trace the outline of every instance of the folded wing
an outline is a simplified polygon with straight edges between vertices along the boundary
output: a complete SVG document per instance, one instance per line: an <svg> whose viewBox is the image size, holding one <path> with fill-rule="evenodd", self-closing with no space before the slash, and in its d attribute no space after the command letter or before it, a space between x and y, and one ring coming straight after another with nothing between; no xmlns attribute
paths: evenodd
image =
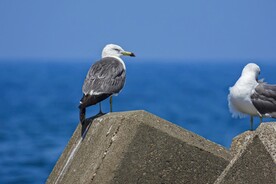
<svg viewBox="0 0 276 184"><path fill-rule="evenodd" d="M270 117L276 117L276 85L271 85L264 83L259 83L254 92L251 96L251 99L253 104L260 114Z"/></svg>
<svg viewBox="0 0 276 184"><path fill-rule="evenodd" d="M84 95L81 101L82 104L85 104L85 106L93 105L103 100L113 94L116 94L120 92L124 85L126 76L126 72L122 63L117 58L111 57L106 57L92 65L88 72L82 88Z"/></svg>

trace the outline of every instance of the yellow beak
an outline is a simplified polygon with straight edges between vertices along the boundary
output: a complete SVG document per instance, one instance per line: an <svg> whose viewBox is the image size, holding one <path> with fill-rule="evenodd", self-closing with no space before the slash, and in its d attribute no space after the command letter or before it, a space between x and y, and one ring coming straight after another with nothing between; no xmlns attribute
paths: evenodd
<svg viewBox="0 0 276 184"><path fill-rule="evenodd" d="M135 54L131 52L125 51L121 53L123 54L121 55L128 56L135 57Z"/></svg>

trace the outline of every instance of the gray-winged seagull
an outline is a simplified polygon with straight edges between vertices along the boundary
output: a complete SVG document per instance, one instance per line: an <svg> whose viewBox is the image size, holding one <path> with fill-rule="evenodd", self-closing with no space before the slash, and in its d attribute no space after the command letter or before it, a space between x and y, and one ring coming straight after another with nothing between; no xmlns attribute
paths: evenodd
<svg viewBox="0 0 276 184"><path fill-rule="evenodd" d="M83 124L85 117L86 107L99 103L100 107L100 111L99 114L102 114L101 106L100 102L104 100L110 96L110 112L112 112L112 95L116 95L120 92L123 87L125 83L126 73L126 68L123 60L119 57L124 56L130 56L134 57L135 55L131 52L126 51L119 46L114 44L109 44L104 47L102 54L102 59L93 64L90 68L84 81L82 89L83 95L82 100L81 98L79 107L80 111L80 120Z"/></svg>
<svg viewBox="0 0 276 184"><path fill-rule="evenodd" d="M247 114L250 115L250 127L253 131L253 116L260 116L260 123L262 123L262 117L269 117L276 118L276 85L272 85L265 83L262 81L258 81L258 77L260 73L260 69L258 65L253 63L248 63L244 68L240 77L233 87L229 88L230 92L228 96L229 107L230 111L234 117L243 117Z"/></svg>

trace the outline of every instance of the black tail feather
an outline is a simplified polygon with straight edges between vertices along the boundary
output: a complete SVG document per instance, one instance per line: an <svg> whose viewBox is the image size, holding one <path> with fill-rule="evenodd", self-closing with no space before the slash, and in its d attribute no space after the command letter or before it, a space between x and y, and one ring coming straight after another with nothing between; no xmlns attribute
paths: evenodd
<svg viewBox="0 0 276 184"><path fill-rule="evenodd" d="M82 99L80 101L79 110L80 108L79 119L80 117L80 122L83 124L85 120L86 108L87 107L92 106L90 105L94 105L109 97L109 96L113 94L104 94L96 95L92 95L86 94L88 95L83 95Z"/></svg>
<svg viewBox="0 0 276 184"><path fill-rule="evenodd" d="M92 95L86 94L88 95L83 95L82 99L80 101L81 104L79 106L80 109L88 107L92 105L94 105L104 100L110 96L111 95L113 94L104 94L96 95Z"/></svg>
<svg viewBox="0 0 276 184"><path fill-rule="evenodd" d="M85 108L81 108L81 106L79 106L80 110L79 117L80 118L80 122L83 124L85 120L86 109Z"/></svg>

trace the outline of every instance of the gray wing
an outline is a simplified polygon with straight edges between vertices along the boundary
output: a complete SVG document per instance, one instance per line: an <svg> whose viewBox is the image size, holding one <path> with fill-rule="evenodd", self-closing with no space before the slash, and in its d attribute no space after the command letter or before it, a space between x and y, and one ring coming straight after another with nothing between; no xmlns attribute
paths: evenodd
<svg viewBox="0 0 276 184"><path fill-rule="evenodd" d="M115 58L110 57L106 57L92 65L89 70L83 85L82 90L85 95L88 94L96 94L94 95L103 94L112 94L117 93L123 88L125 81L125 75L126 73L124 68L121 62Z"/></svg>
<svg viewBox="0 0 276 184"><path fill-rule="evenodd" d="M260 113L263 115L265 115L266 114L271 116L272 117L276 117L276 85L271 85L264 83L259 83L257 87L255 88L255 92L251 95L251 99L253 104L259 112Z"/></svg>

